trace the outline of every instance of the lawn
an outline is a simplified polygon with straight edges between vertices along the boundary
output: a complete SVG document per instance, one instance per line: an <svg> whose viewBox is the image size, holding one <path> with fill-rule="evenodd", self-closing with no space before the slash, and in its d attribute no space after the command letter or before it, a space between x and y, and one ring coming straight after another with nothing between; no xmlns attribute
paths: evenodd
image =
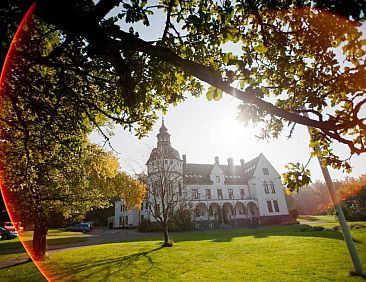
<svg viewBox="0 0 366 282"><path fill-rule="evenodd" d="M81 242L88 240L86 238L76 236L82 233L78 232L64 232L63 229L49 229L47 237L47 241L49 245L67 244ZM0 250L13 249L23 249L22 245L18 237L10 240L0 240ZM22 235L23 240L27 242L31 241L33 237L33 231L25 231ZM0 253L0 255L0 261L4 259Z"/></svg>
<svg viewBox="0 0 366 282"><path fill-rule="evenodd" d="M334 223L338 223L337 218L333 215L321 215L317 216L313 215L300 215L298 218L299 221L312 222L319 222Z"/></svg>
<svg viewBox="0 0 366 282"><path fill-rule="evenodd" d="M161 242L153 239L131 242L107 244L68 250L52 253L51 258L45 262L45 267L54 281L191 281L195 280L208 281L319 281L365 281L361 278L349 275L352 265L340 232L336 231L299 231L304 230L303 226L291 226L246 230L241 229L209 231L202 233L196 231L171 234L175 243L173 248L161 248ZM32 263L28 263L6 269L0 269L0 277L14 281L29 281L30 275L37 275ZM364 266L366 261L366 228L351 231ZM35 277L40 280L40 275Z"/></svg>

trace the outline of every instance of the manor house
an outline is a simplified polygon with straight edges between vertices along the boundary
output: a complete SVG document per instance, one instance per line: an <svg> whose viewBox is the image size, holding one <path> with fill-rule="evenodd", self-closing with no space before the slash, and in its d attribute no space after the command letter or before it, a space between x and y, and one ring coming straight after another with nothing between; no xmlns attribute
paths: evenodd
<svg viewBox="0 0 366 282"><path fill-rule="evenodd" d="M138 225L141 219L149 219L153 222L157 221L152 215L151 208L148 203L152 196L152 192L161 174L160 168L166 168L173 183L171 188L185 200L192 211L192 221L195 227L216 228L229 225L244 226L254 222L261 225L278 224L291 222L282 185L280 176L263 154L247 162L241 159L239 165L235 165L233 159L229 158L226 164L220 163L219 158L215 156L214 163L208 164L189 163L185 154L180 157L179 152L171 146L170 135L163 121L157 137L157 147L153 149L147 162L148 182L148 200L142 204L141 209L128 212L123 204L123 200L115 203L114 228L125 227L133 227ZM154 212L158 212L156 206Z"/></svg>

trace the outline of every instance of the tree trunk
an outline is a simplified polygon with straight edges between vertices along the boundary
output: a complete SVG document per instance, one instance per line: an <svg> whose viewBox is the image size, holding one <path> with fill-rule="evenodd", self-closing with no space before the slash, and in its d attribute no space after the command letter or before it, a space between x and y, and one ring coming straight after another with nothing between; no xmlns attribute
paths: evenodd
<svg viewBox="0 0 366 282"><path fill-rule="evenodd" d="M164 245L165 247L169 247L171 246L170 243L168 229L168 225L167 223L163 223L162 226L164 237Z"/></svg>
<svg viewBox="0 0 366 282"><path fill-rule="evenodd" d="M46 237L48 230L46 222L46 217L44 213L42 212L38 212L38 215L36 220L33 238L33 259L38 260L44 260L47 256L47 242Z"/></svg>

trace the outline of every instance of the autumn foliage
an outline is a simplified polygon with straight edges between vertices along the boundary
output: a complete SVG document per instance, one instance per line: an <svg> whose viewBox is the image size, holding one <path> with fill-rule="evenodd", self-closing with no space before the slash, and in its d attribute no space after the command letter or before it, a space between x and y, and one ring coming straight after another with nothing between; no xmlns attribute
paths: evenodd
<svg viewBox="0 0 366 282"><path fill-rule="evenodd" d="M361 220L366 218L366 173L358 178L347 178L343 181L339 181L334 183L337 190L337 193L347 218L357 220ZM314 214L334 213L333 205L329 196L327 188L325 184L320 182L316 182L299 190L299 192L292 195L296 207L300 214Z"/></svg>

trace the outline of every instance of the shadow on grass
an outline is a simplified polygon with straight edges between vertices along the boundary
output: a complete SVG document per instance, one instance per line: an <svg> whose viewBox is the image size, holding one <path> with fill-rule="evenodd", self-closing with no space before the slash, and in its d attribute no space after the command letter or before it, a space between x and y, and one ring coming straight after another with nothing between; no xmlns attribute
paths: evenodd
<svg viewBox="0 0 366 282"><path fill-rule="evenodd" d="M1 242L0 247L0 255L3 253L14 253L25 252L25 250L23 246L19 240L15 239L5 241ZM87 241L87 238L81 237L68 237L66 238L57 238L47 239L48 246L68 244L73 244ZM24 242L31 247L32 244L32 240L28 240ZM16 240L14 241L11 240Z"/></svg>
<svg viewBox="0 0 366 282"><path fill-rule="evenodd" d="M160 246L153 249L147 251L143 251L124 256L117 258L110 259L106 258L94 261L89 261L81 263L70 262L69 264L63 264L63 270L61 275L56 270L55 280L69 279L73 275L85 272L86 274L81 277L78 277L78 279L94 281L96 276L102 281L106 280L110 277L116 275L116 270L121 272L125 269L134 267L134 263L138 262L140 260L144 260L144 266L147 265L149 266L147 270L140 274L144 276L149 273L152 269L156 270L156 268L160 272L164 272L164 270L157 266L153 260L150 256L151 253L156 252L165 247ZM99 277L102 272L103 274L103 278ZM138 277L134 276L133 279L138 279Z"/></svg>
<svg viewBox="0 0 366 282"><path fill-rule="evenodd" d="M26 264L31 263L33 262L31 258L27 257L18 257L20 258L15 258L10 261L8 265L7 262L3 263L0 263L0 269L5 268L10 268L12 267ZM5 264L5 266L2 265Z"/></svg>
<svg viewBox="0 0 366 282"><path fill-rule="evenodd" d="M252 236L259 239L277 236L285 236L308 237L325 238L337 240L343 240L342 232L338 231L312 231L312 227L308 225L293 225L295 226L271 227L262 228L254 229L243 229L221 230L208 230L202 233L193 231L191 237L188 233L185 237L183 233L179 234L180 232L172 233L172 239L177 242L189 241L210 240L214 242L230 242L233 238L238 237ZM354 239L355 242L360 243L360 241Z"/></svg>
<svg viewBox="0 0 366 282"><path fill-rule="evenodd" d="M235 228L233 229L206 229L203 233L200 231L190 231L170 232L171 239L176 242L197 241L209 240L215 242L229 242L238 237L254 237L259 239L277 236L291 236L302 237L325 238L336 240L344 240L341 231L312 231L311 225L301 225L294 225L270 227L264 227L256 229ZM117 243L147 241L163 241L163 234L158 232L150 233L144 233L136 232L135 237L127 240L114 241L110 242L108 240L89 245L100 245L113 243ZM355 243L361 243L361 241L354 239ZM65 249L68 248L66 244Z"/></svg>

